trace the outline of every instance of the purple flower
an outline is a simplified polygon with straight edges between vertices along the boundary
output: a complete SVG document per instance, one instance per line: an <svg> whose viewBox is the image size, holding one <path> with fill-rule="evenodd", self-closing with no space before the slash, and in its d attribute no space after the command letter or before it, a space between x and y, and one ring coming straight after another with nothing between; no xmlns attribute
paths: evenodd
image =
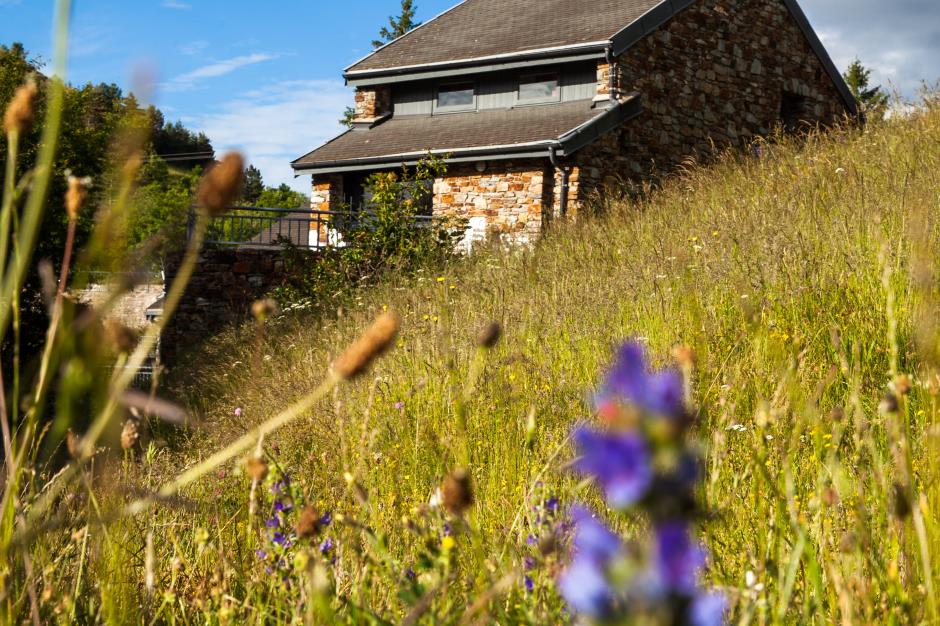
<svg viewBox="0 0 940 626"><path fill-rule="evenodd" d="M321 554L326 554L332 550L334 546L334 542L332 538L326 538L321 544L319 548Z"/></svg>
<svg viewBox="0 0 940 626"><path fill-rule="evenodd" d="M319 521L319 526L327 526L331 523L332 519L332 514L329 512L325 512L321 517Z"/></svg>
<svg viewBox="0 0 940 626"><path fill-rule="evenodd" d="M276 528L280 526L280 518L276 515L266 521L264 525L268 528Z"/></svg>
<svg viewBox="0 0 940 626"><path fill-rule="evenodd" d="M263 550L258 548L255 552L256 557L260 560L263 560L267 558L267 553Z"/></svg>
<svg viewBox="0 0 940 626"><path fill-rule="evenodd" d="M450 536L452 532L452 531L451 527L449 523L445 523L443 526L443 536Z"/></svg>
<svg viewBox="0 0 940 626"><path fill-rule="evenodd" d="M612 560L622 553L623 546L619 537L594 517L589 510L576 504L572 509L572 516L575 526L575 534L573 542L576 557L580 559L585 558L591 561L605 566Z"/></svg>
<svg viewBox="0 0 940 626"><path fill-rule="evenodd" d="M688 524L682 521L665 523L656 528L656 569L660 580L667 590L691 596L696 591L698 573L705 561L704 551L692 539Z"/></svg>
<svg viewBox="0 0 940 626"><path fill-rule="evenodd" d="M688 623L692 626L721 626L724 622L724 617L726 609L726 599L722 595L713 593L700 593L693 600L688 610Z"/></svg>
<svg viewBox="0 0 940 626"><path fill-rule="evenodd" d="M409 568L405 571L405 575L407 579L412 581L416 579L416 575L412 567L407 567Z"/></svg>
<svg viewBox="0 0 940 626"><path fill-rule="evenodd" d="M526 539L526 544L530 546L534 546L538 544L538 540L535 536L534 534L529 534Z"/></svg>
<svg viewBox="0 0 940 626"><path fill-rule="evenodd" d="M242 413L242 408L240 407L236 407L234 410L234 415L237 417L241 417Z"/></svg>
<svg viewBox="0 0 940 626"><path fill-rule="evenodd" d="M600 569L593 563L587 560L576 559L560 576L558 582L559 592L573 611L593 617L602 617L608 615L611 611L613 603L613 591L606 579L604 571Z"/></svg>
<svg viewBox="0 0 940 626"><path fill-rule="evenodd" d="M279 500L275 500L273 506L274 510L279 512L288 510L292 509L292 504L289 502L283 502Z"/></svg>
<svg viewBox="0 0 940 626"><path fill-rule="evenodd" d="M627 342L619 350L614 363L608 374L600 395L602 399L608 399L612 396L634 404L651 413L674 417L680 417L684 412L682 377L675 371L666 371L651 373L648 368L643 347L636 343Z"/></svg>
<svg viewBox="0 0 940 626"><path fill-rule="evenodd" d="M552 496L546 501L545 506L546 510L551 513L555 513L557 511L559 504L559 500L556 496Z"/></svg>
<svg viewBox="0 0 940 626"><path fill-rule="evenodd" d="M400 410L404 408L405 404L403 401L399 401L395 403L394 408L398 410Z"/></svg>
<svg viewBox="0 0 940 626"><path fill-rule="evenodd" d="M272 542L282 547L286 548L290 547L291 543L288 536L280 532L275 532L272 536Z"/></svg>
<svg viewBox="0 0 940 626"><path fill-rule="evenodd" d="M579 472L594 477L604 490L608 503L613 507L621 509L629 507L641 499L646 493L653 477L650 455L646 442L640 435L633 433L601 433L581 426L575 431L574 438L582 456L575 462L575 467Z"/></svg>
<svg viewBox="0 0 940 626"><path fill-rule="evenodd" d="M531 593L534 589L534 580L530 576L526 575L524 577L524 585L527 592Z"/></svg>
<svg viewBox="0 0 940 626"><path fill-rule="evenodd" d="M524 570L528 571L534 569L536 565L536 562L534 558L530 556L526 556L523 560Z"/></svg>

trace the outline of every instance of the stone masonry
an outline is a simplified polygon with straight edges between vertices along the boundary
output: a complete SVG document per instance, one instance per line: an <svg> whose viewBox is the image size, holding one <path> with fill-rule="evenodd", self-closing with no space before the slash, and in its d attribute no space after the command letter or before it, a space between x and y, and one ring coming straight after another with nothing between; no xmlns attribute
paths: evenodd
<svg viewBox="0 0 940 626"><path fill-rule="evenodd" d="M378 86L380 87L361 88L357 89L355 96L355 114L354 121L372 121L383 117L391 112L391 89L387 86Z"/></svg>
<svg viewBox="0 0 940 626"><path fill-rule="evenodd" d="M802 104L800 119L810 123L831 124L845 115L845 107L822 64L781 0L709 0L691 5L617 59L627 91L639 91L643 97L644 114L579 152L572 159L582 171L580 202L611 188L621 188L626 180L638 183L674 169L690 157L703 159L726 147L744 147L756 137L770 135L781 122L782 98L793 98Z"/></svg>

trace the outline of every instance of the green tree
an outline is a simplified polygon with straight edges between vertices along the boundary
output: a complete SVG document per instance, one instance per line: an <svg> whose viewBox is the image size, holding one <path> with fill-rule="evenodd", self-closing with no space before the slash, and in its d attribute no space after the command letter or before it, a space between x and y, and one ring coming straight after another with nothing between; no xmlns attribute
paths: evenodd
<svg viewBox="0 0 940 626"><path fill-rule="evenodd" d="M870 86L871 69L865 67L857 57L849 66L844 74L844 78L859 106L860 112L871 118L882 118L887 108L888 100L888 94L882 89L881 85Z"/></svg>
<svg viewBox="0 0 940 626"><path fill-rule="evenodd" d="M245 173L243 192L243 199L247 204L256 205L265 189L262 174L259 169L252 165L249 165Z"/></svg>
<svg viewBox="0 0 940 626"><path fill-rule="evenodd" d="M257 202L258 206L269 208L284 208L291 209L304 207L308 205L309 199L305 194L295 191L286 184L282 184L278 187L266 187L259 197Z"/></svg>
<svg viewBox="0 0 940 626"><path fill-rule="evenodd" d="M378 48L402 36L420 25L420 22L416 22L414 19L417 7L412 0L401 0L401 13L396 17L391 15L388 19L388 26L382 27L379 33L379 39L373 40L372 44L374 48Z"/></svg>

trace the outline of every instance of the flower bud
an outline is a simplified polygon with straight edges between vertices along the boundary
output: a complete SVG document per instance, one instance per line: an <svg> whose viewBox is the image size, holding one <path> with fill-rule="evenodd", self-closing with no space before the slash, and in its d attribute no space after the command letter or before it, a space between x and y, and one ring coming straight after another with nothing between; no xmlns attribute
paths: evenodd
<svg viewBox="0 0 940 626"><path fill-rule="evenodd" d="M473 495L471 482L469 474L464 469L457 469L445 478L441 488L442 496L442 503L445 509L453 515L458 516L462 515L473 503Z"/></svg>
<svg viewBox="0 0 940 626"><path fill-rule="evenodd" d="M31 81L18 87L6 110L4 118L4 127L7 133L21 133L28 130L35 112L35 101L38 94L38 89L35 83Z"/></svg>
<svg viewBox="0 0 940 626"><path fill-rule="evenodd" d="M136 420L128 419L124 424L121 435L121 445L124 450L130 450L136 445L140 438L140 429Z"/></svg>
<svg viewBox="0 0 940 626"><path fill-rule="evenodd" d="M241 193L244 175L244 159L238 152L230 152L223 157L221 161L212 167L203 177L197 192L197 205L203 209L212 217L221 215L228 211L234 201Z"/></svg>
<svg viewBox="0 0 940 626"><path fill-rule="evenodd" d="M347 380L354 378L362 373L369 367L373 360L385 352L391 345L398 331L400 324L398 316L390 311L380 315L358 340L348 347L334 362L333 369L338 375Z"/></svg>
<svg viewBox="0 0 940 626"><path fill-rule="evenodd" d="M65 198L65 203L67 214L70 220L76 220L84 203L87 194L86 189L86 180L73 176L69 176L68 181L68 188Z"/></svg>

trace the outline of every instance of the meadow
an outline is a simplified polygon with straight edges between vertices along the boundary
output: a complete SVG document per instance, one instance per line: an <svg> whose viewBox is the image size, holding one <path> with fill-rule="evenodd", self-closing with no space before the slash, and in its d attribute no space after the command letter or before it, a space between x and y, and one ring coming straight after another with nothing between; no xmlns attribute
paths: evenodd
<svg viewBox="0 0 940 626"><path fill-rule="evenodd" d="M396 310L403 324L395 344L365 377L337 387L257 445L265 472L241 455L182 490L180 498L139 515L42 536L32 560L42 571L42 594L59 599L53 614L127 623L291 623L306 620L351 623L559 623L570 619L554 583L568 556L531 541L576 500L591 503L627 537L643 535L644 516L613 516L592 485L571 471L573 427L593 420L592 395L619 342L630 337L644 344L660 368L679 356L690 372L690 394L706 470L699 495L707 512L698 523L707 554L706 584L726 594L729 623L931 623L937 620L938 549L937 414L937 203L940 196L940 109L928 102L914 113L879 124L764 144L761 157L729 155L714 165L689 167L644 201L609 201L605 215L558 226L532 249L485 252L405 284L390 280L360 295L332 320L287 316L230 330L198 347L173 373L174 391L197 420L191 431L154 442L118 469L92 517L121 509L129 489L155 489L327 380L330 364L381 311ZM287 501L284 526L290 529L305 504L333 518L315 539L280 542L263 525ZM473 492L473 506L457 517L434 505L435 491L458 466L466 466ZM479 347L479 332L495 320L503 333L493 348Z"/></svg>
<svg viewBox="0 0 940 626"><path fill-rule="evenodd" d="M940 103L930 96L916 107L882 122L774 138L745 154L734 152L706 165L692 163L638 201L611 192L569 224L556 222L534 247L507 249L494 247L405 279L393 275L337 304L335 314L277 313L271 304L256 306L256 320L207 339L174 364L158 391L180 407L122 393L157 335L113 350L119 367L108 381L91 373L99 338L70 334L83 319L54 297L47 362L62 362L56 387L41 369L33 403L13 419L0 525L0 619L5 623L226 624L333 623L362 624L548 624L592 621L558 587L572 566L572 516L585 505L622 537L624 558L604 573L612 580L636 579L629 564L643 560L655 512L619 507L580 464L576 428L604 423L603 382L624 340L645 350L654 372L681 372L689 431L648 434L702 460L692 520L706 553L699 584L725 598L724 620L733 624L923 624L940 622L940 476L938 288L940 173ZM208 212L224 209L241 163L233 157L207 175L200 197ZM605 619L607 623L707 623L624 603ZM86 432L66 436L61 421L84 410L95 416ZM16 255L1 284L4 297L15 292L25 265ZM56 393L56 420L47 432L38 419L47 393ZM13 231L19 250L30 250L31 221ZM116 188L133 185L132 158ZM178 418L181 406L189 418L185 428L159 422ZM55 92L45 128L55 133ZM75 182L69 210L81 204L80 184ZM619 406L618 420L645 420ZM22 212L27 219L38 206L30 196ZM16 317L4 306L3 329Z"/></svg>

